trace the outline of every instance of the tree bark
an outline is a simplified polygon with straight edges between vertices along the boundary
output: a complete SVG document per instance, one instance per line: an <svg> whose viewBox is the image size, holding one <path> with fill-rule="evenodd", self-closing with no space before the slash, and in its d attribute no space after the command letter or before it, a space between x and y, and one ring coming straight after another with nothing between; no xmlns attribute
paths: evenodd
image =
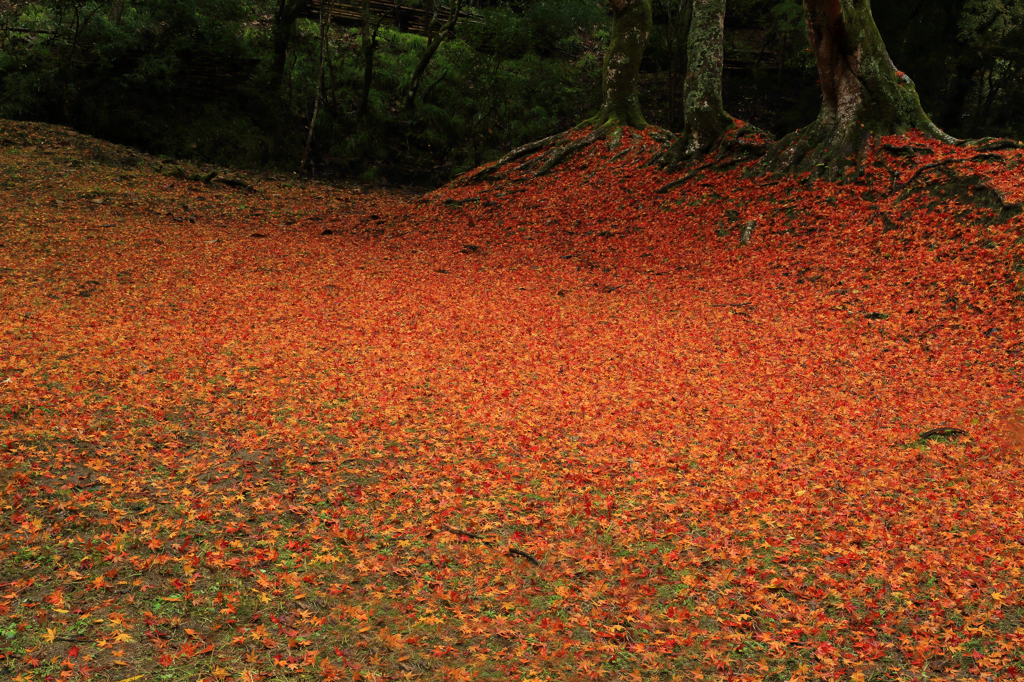
<svg viewBox="0 0 1024 682"><path fill-rule="evenodd" d="M935 126L924 112L912 80L893 65L871 13L870 0L804 0L808 39L817 64L823 101L819 115L814 123L785 137L776 144L762 162L767 169L780 172L809 172L818 177L837 178L845 175L855 165L858 175L870 137L902 133L915 127L930 136L949 142L956 141Z"/></svg>
<svg viewBox="0 0 1024 682"><path fill-rule="evenodd" d="M684 86L684 130L676 142L671 153L674 161L701 156L719 142L735 123L734 118L725 112L722 97L724 26L726 0L693 0L690 27L687 39L687 68Z"/></svg>
<svg viewBox="0 0 1024 682"><path fill-rule="evenodd" d="M616 127L626 126L642 129L648 125L641 111L638 94L638 80L641 61L653 23L651 0L610 0L613 16L613 22L610 43L605 57L602 76L603 88L603 105L597 115L587 122L600 126L609 125Z"/></svg>

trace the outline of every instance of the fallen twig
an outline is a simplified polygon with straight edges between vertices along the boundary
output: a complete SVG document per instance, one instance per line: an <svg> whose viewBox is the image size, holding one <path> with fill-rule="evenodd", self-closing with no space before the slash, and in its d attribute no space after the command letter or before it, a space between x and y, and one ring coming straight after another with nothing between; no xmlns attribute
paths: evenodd
<svg viewBox="0 0 1024 682"><path fill-rule="evenodd" d="M441 529L454 534L479 540L483 542L486 546L495 547L495 543L489 541L483 536L442 524ZM538 566L540 565L538 559L526 552L510 547L507 554L518 556L523 558Z"/></svg>
<svg viewBox="0 0 1024 682"><path fill-rule="evenodd" d="M950 437L956 435L968 435L966 431L957 427L947 426L942 426L930 429L923 432L918 435L918 440L925 440L931 437L936 436Z"/></svg>

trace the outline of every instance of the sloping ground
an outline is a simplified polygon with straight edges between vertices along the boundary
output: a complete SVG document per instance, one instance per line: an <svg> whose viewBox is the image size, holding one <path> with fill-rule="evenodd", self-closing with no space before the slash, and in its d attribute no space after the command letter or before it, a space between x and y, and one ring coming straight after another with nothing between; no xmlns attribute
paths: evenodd
<svg viewBox="0 0 1024 682"><path fill-rule="evenodd" d="M614 150L594 144L547 177L443 189L420 199L263 179L204 184L197 168L161 175L160 164L55 128L1 123L0 133L0 435L0 667L23 680L89 677L100 679L657 679L810 680L1013 679L1023 675L1021 460L1021 217L1013 215L1024 194L1020 151L975 152L897 138L870 184L844 186L744 178L741 170L695 176L676 190L656 194L672 177L643 168L645 136Z"/></svg>

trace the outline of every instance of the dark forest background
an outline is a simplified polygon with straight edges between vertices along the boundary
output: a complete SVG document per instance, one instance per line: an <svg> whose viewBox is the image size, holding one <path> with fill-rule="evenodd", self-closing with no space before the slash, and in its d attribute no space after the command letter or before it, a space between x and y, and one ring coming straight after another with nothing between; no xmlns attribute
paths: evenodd
<svg viewBox="0 0 1024 682"><path fill-rule="evenodd" d="M155 154L238 167L298 170L308 147L307 170L370 182L439 184L518 145L571 127L598 109L601 63L610 25L606 3L596 0L466 0L452 30L431 58L411 102L407 92L431 38L393 25L402 10L436 18L433 37L452 14L428 0L373 2L330 0L340 7L351 4L352 17L328 23L317 21L319 0L51 0L22 3L0 0L0 117L58 123ZM914 79L925 110L939 126L956 137L1024 136L1024 0L909 0L874 4L873 13L895 65ZM813 121L820 107L820 88L805 36L802 5L795 0L730 0L726 22L724 92L725 110L779 136ZM644 57L641 90L648 122L677 131L682 127L680 55L685 46L680 21L681 0L654 0L655 28ZM366 91L368 56L374 69Z"/></svg>

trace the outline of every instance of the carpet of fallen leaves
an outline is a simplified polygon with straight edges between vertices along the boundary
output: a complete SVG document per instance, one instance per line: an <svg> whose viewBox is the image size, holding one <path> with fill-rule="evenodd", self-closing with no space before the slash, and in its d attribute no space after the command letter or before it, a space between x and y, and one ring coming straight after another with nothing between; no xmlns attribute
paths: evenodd
<svg viewBox="0 0 1024 682"><path fill-rule="evenodd" d="M916 137L888 139L868 180L848 185L743 176L743 169L697 174L674 190L655 192L673 177L642 166L652 139L634 134L620 150L594 144L548 176L446 188L421 197L263 176L244 178L166 163L59 128L0 122L0 670L19 682L51 680L1004 680L1024 677L1024 493L1021 489L1022 219L1012 213L1024 197L1024 153L945 147Z"/></svg>

